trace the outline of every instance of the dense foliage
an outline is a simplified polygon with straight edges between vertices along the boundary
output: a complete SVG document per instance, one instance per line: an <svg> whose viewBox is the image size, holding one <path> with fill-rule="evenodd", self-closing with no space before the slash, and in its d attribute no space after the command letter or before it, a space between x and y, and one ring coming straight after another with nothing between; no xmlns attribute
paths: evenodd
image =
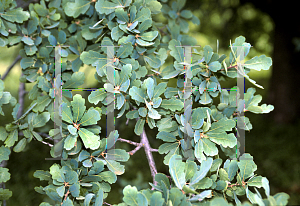
<svg viewBox="0 0 300 206"><path fill-rule="evenodd" d="M240 129L249 130L253 128L248 118L238 116L242 112L267 113L273 110L273 106L265 104L258 106L262 99L260 95L254 95L255 89L250 87L244 95L245 106L239 97L238 87L231 88L229 92L221 87L220 81L237 77L237 65L240 60L236 46L245 46L244 57L249 53L250 46L242 36L236 38L229 51L229 56L216 54L208 44L202 49L195 47L192 51L192 63L185 62L184 48L180 45L196 45L195 39L187 35L189 22L200 24L199 20L191 11L183 9L185 1L131 0L107 0L43 1L29 5L29 11L24 11L11 0L0 0L0 47L22 44L24 48L20 50L22 73L21 82L36 84L28 94L31 104L20 117L17 116L20 106L15 97L4 91L4 83L0 80L0 112L4 116L1 106L9 103L13 108L13 122L0 128L0 138L4 143L0 148L0 161L8 160L11 151L20 152L33 140L43 142L49 139L58 139L59 130L55 129L48 131L48 139L41 135L41 128L48 124L53 125L54 117L54 106L55 48L50 46L70 45L61 48L63 101L62 106L62 129L64 137L60 142L51 148L51 156L55 158L56 145L63 145L63 158L59 164L53 164L48 171L37 170L33 176L48 182L48 186L34 188L38 193L45 194L54 201L48 203L44 202L40 206L55 205L102 205L109 194L111 186L126 171L122 162L126 162L130 156L125 150L113 146L119 137L126 138L126 134L119 134L117 130L110 133L106 139L97 122L106 115L107 93L113 93L115 97L115 108L118 118L124 115L129 119L136 120L134 131L136 135L144 135L143 130L146 124L152 129L157 126L159 132L156 137L166 142L157 149L160 154L166 154L163 161L169 168L170 176L160 173L155 174L155 183L150 183L153 189L138 190L135 186L128 185L123 190L123 202L119 205L212 205L233 205L229 202L239 205L252 205L248 202L241 203L238 196L246 196L251 203L260 205L286 205L289 197L285 192L271 196L267 178L254 174L257 168L250 154L243 154L247 159L234 160L239 144L235 135L237 118L243 118L245 125L237 125ZM80 95L72 95L71 89L80 87L85 81L85 74L79 71L84 64L96 67L95 79L104 87L91 92L87 100L96 107L86 108L86 100ZM244 62L244 77L260 88L247 74L252 70L268 70L272 63L272 59L263 55ZM186 68L190 68L192 77L192 100L198 107L190 108L190 115L185 115L185 82ZM107 46L116 46L113 61L114 73L107 73ZM7 168L0 168L0 182L6 182L11 178ZM0 199L5 200L12 196L12 192L7 189L0 189ZM162 15L166 19L165 23L155 21L155 15ZM171 87L168 82L177 77L176 87ZM219 153L224 153L228 159L221 159ZM266 194L261 194L256 188L263 188ZM68 55L76 55L75 60L69 60ZM192 150L185 150L187 144L192 145ZM189 138L184 141L184 130Z"/></svg>

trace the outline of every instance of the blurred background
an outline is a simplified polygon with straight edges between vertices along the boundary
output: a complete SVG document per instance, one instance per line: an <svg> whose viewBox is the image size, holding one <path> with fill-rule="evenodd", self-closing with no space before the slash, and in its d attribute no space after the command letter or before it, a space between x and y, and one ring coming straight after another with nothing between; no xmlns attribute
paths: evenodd
<svg viewBox="0 0 300 206"><path fill-rule="evenodd" d="M300 69L297 61L300 57L300 30L297 6L280 1L270 0L201 0L195 1L187 0L185 9L191 9L200 20L200 26L190 25L190 35L197 39L197 43L203 47L210 44L216 52L218 40L218 53L229 55L229 41L234 42L236 37L243 35L252 46L247 59L264 54L273 58L273 66L267 71L251 71L248 75L265 89L256 88L256 94L261 94L263 98L262 103L274 105L275 109L269 114L258 115L245 113L254 127L250 132L246 132L246 152L252 155L258 168L256 174L267 177L269 181L272 195L278 192L284 192L290 195L289 205L300 205L300 131L300 122L298 117L300 113L300 94L298 84ZM56 161L45 161L44 157L49 157L49 146L33 141L20 153L12 153L7 165L12 177L4 186L13 191L13 197L7 201L7 205L26 205L30 206L37 205L47 198L35 192L34 186L46 186L46 182L41 182L32 175L37 170L47 170ZM144 150L140 150L132 156L125 166L126 171L124 175L118 177L117 182L112 185L112 190L105 202L112 204L121 202L122 189L128 184L134 185L139 189L151 188L148 182L153 182ZM2 76L18 55L20 45L8 48L0 48L0 72ZM134 141L139 143L140 139L133 131L135 122L131 121L125 126L126 119L124 114L121 119L116 119L116 127L119 131L120 137ZM19 61L5 79L5 90L10 92L14 97L18 98L18 83L21 72ZM80 70L85 72L87 81L82 88L97 88L96 79L93 83L95 69L86 66ZM157 129L150 130L147 125L146 130L152 148L158 148L163 142L156 139ZM157 153L153 153L158 171L168 174L168 169L163 163L163 157ZM0 127L12 121L11 114L12 108L8 106L2 106L6 116L1 118ZM128 151L133 150L134 146L123 143L117 142L116 147L121 147ZM102 115L102 133L105 134L105 119ZM25 99L25 108L31 103L26 94ZM245 89L254 86L246 80ZM28 4L17 1L19 6L26 7ZM25 85L28 92L33 85L29 83ZM89 92L77 92L87 97ZM156 19L164 19L159 14Z"/></svg>

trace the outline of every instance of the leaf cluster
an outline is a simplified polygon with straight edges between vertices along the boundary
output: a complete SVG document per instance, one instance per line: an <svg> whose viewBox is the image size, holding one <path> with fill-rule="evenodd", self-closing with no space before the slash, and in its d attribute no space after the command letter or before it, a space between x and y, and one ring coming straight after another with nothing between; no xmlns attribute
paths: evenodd
<svg viewBox="0 0 300 206"><path fill-rule="evenodd" d="M42 143L52 140L58 142L51 149L51 157L57 157L57 152L62 150L62 159L60 164L53 164L48 171L37 170L33 176L49 183L46 187L34 187L38 193L46 195L58 205L68 206L75 205L102 205L111 190L111 185L117 181L117 177L125 172L124 162L128 161L130 155L125 150L113 147L119 136L118 131L113 131L105 138L98 123L107 110L107 105L115 101L114 110L118 110L117 119L125 115L127 119L136 119L134 131L136 135L141 135L146 124L152 129L156 127L158 131L156 138L163 142L158 149L159 154L165 154L163 162L168 166L170 176L160 173L155 174L156 184L149 183L155 190L145 189L140 191L134 186L128 185L123 190L123 202L118 205L161 205L212 205L252 205L248 202L241 203L238 196L246 196L252 204L265 205L286 205L289 196L282 192L271 197L268 179L255 174L257 167L251 155L243 154L239 160L235 159L239 143L234 135L238 128L248 130L253 128L248 118L240 115L245 112L268 113L274 109L273 105L259 104L263 98L259 95L254 95L255 89L250 87L241 100L238 87L231 88L229 92L221 87L220 81L226 78L235 78L241 75L257 86L261 87L247 75L251 70L267 70L272 64L272 60L264 55L243 61L249 52L251 45L241 36L234 40L227 54L218 55L208 44L199 50L192 48L192 62L186 62L184 45L195 46L196 40L189 35L188 21L198 25L201 21L190 11L184 9L185 0L170 1L166 0L72 0L42 0L38 3L30 3L28 12L16 7L16 3L11 0L1 0L0 5L0 47L22 44L22 48L19 53L22 58L20 63L23 75L19 80L25 83L34 83L32 90L28 94L31 104L19 118L20 103L9 92L5 92L4 83L0 79L0 114L4 115L1 105L10 104L13 108L13 122L0 127L0 140L5 144L0 147L0 161L8 161L12 146L14 152L21 152L33 139ZM47 128L55 122L54 108L55 94L55 52L58 47L61 58L61 82L62 88L61 123L58 128L50 129L46 136L41 134L42 128ZM72 95L72 89L80 87L86 81L84 73L79 71L84 64L95 68L95 78L103 87L91 92L87 100L96 107L86 108L86 100L80 95ZM0 182L6 182L11 178L7 168L0 168ZM7 189L0 189L0 200L6 200L13 194ZM154 20L156 14L161 14L167 20L165 24ZM266 198L255 188L264 188ZM225 162L218 156L222 152L227 158ZM168 83L174 78L178 78L174 86ZM186 85L187 77L191 79L190 85ZM198 107L192 108L192 102L197 103ZM107 95L113 95L115 99L109 99ZM44 202L40 206L46 206L51 204ZM240 119L244 124L236 124ZM218 96L221 102L216 104Z"/></svg>

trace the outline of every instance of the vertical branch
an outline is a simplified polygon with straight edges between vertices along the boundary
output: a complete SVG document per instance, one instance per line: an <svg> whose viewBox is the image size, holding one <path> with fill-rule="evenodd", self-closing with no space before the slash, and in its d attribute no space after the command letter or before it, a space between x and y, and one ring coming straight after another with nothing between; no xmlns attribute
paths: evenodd
<svg viewBox="0 0 300 206"><path fill-rule="evenodd" d="M145 127L144 126L143 131L140 135L141 139L140 144L135 144L137 147L128 154L132 155L142 147L144 148L145 152L147 158L151 173L151 175L153 179L153 184L156 185L157 185L157 182L155 180L155 176L157 173L157 171L154 159L152 153L153 152L157 152L158 150L151 148L150 144L145 131ZM140 117L139 117L135 119L137 122ZM138 110L134 107L133 108L134 110ZM128 119L127 121L126 125L128 123ZM129 143L132 144L132 142ZM151 189L154 190L154 188Z"/></svg>
<svg viewBox="0 0 300 206"><path fill-rule="evenodd" d="M151 173L153 180L153 184L156 185L157 185L157 182L155 180L155 176L157 173L156 165L155 164L152 153L152 148L150 146L149 141L146 134L145 129L144 127L143 130L143 131L141 135L141 144L143 145L146 155L149 165L151 172Z"/></svg>
<svg viewBox="0 0 300 206"><path fill-rule="evenodd" d="M11 70L22 57L19 55L18 55L14 61L8 68L4 74L1 79L4 80Z"/></svg>

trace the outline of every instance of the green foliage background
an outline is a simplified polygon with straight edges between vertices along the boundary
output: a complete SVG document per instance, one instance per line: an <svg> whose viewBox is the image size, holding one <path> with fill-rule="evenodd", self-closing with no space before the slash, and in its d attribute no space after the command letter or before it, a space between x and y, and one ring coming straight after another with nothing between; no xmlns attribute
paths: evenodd
<svg viewBox="0 0 300 206"><path fill-rule="evenodd" d="M266 123L262 127L263 115L248 114L254 128L250 133L246 133L246 151L253 155L258 167L257 173L270 179L271 193L276 193L282 191L287 192L290 196L290 204L295 204L299 203L298 195L299 191L299 165L295 156L297 155L289 153L289 151L296 151L296 145L291 144L286 138L276 138L281 140L276 142L272 141L277 136L291 136L295 135L294 128L272 128L272 125L267 125L270 130L266 130ZM250 35L243 34L247 37L248 42L255 43L248 57L249 58L263 54L270 56L272 49L272 45L269 39L269 34L272 30L273 26L271 21L267 16L260 13L249 5L245 8L239 8L237 1L225 1L218 7L214 7L214 3L203 1L198 9L193 13L200 18L201 22L200 27L191 25L191 34L196 38L199 45L205 45L209 44L216 50L217 46L216 39L221 39L219 35L223 31L222 29L230 15L230 8L237 7L241 10L241 16L239 25L235 25L237 29L233 30L228 29L226 33L228 39L233 39L244 32ZM34 141L21 153L12 153L8 162L8 167L13 178L6 183L6 187L13 191L14 198L8 199L8 205L36 205L45 200L33 190L34 186L42 185L40 181L32 176L35 170L47 170L55 162L49 161L44 161L43 158L49 156L49 149L46 145L42 145ZM148 188L148 182L151 182L151 176L146 163L146 158L142 149L133 155L126 164L125 173L112 187L111 193L117 195L109 195L107 202L114 204L122 201L122 188L128 184L137 186L138 190ZM10 91L13 96L18 97L17 93L18 85L11 84L18 81L21 70L18 65L5 80L6 91ZM13 57L17 55L20 48L14 48L7 49L0 48L1 54L1 75L9 64L13 61ZM250 72L250 76L266 89L258 91L264 96L268 90L268 80L271 71L267 70L262 72ZM124 123L126 119L120 119L121 124L116 123L116 127L120 134L127 133L130 140L138 141L139 137L134 134L134 123L131 121L127 127ZM157 133L157 129L147 131L150 142L153 148L157 148L164 142L154 139ZM163 164L160 154L154 153L154 158L160 173L168 173L168 168ZM258 26L260 32L248 32L249 27L245 26L246 28L239 26L247 24L250 21L257 22L259 18L262 24ZM86 75L86 79L94 79L93 74L90 67L86 66L83 70ZM229 49L225 47L228 42L219 40L219 53L223 53ZM128 151L135 148L127 144L118 142L115 147L120 147ZM89 81L81 87L86 88L90 87L96 88L96 81ZM12 121L12 119L6 118L1 118L1 125ZM3 110L8 114L12 112L11 108L7 106L3 106ZM231 87L235 82L224 83L224 87ZM82 94L87 100L88 92L75 92ZM102 128L105 128L105 121L102 117ZM252 86L246 80L246 88ZM280 146L286 144L289 150ZM24 107L29 106L28 98ZM291 168L291 171L286 171L287 166ZM29 91L30 86L25 85ZM86 104L87 108L92 105ZM51 128L45 128L46 131ZM263 15L263 19L259 17ZM131 135L128 131L132 131ZM288 134L284 131L289 131Z"/></svg>

